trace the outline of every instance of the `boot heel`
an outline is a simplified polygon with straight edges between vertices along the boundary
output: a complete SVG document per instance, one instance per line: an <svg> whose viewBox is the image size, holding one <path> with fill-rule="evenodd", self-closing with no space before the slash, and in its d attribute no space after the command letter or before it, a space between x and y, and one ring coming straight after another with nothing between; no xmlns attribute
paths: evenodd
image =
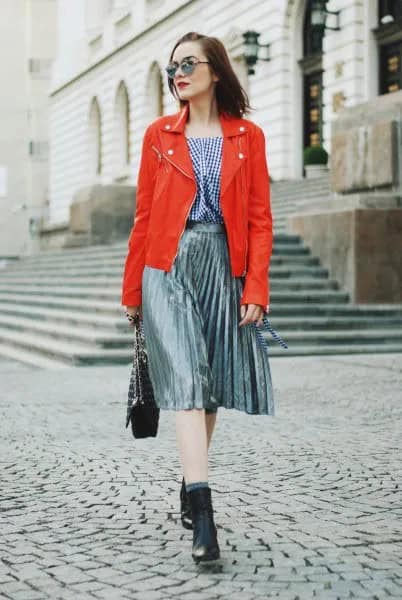
<svg viewBox="0 0 402 600"><path fill-rule="evenodd" d="M193 532L193 543L192 554L193 560L197 563L201 561L210 561L217 560L220 556L220 551L217 538L217 530L214 521L213 510L211 496L211 489L207 487L191 490L188 494L192 512Z"/></svg>

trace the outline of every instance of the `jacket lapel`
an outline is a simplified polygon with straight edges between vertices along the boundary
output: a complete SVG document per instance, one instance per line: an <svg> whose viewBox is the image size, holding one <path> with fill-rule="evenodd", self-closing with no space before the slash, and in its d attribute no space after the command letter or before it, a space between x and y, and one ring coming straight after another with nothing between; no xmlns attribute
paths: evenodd
<svg viewBox="0 0 402 600"><path fill-rule="evenodd" d="M180 112L164 119L160 126L160 131L161 149L166 159L168 160L185 175L195 180L195 177L190 154L185 134L185 126L188 116L188 105L186 104ZM247 121L222 114L220 117L220 121L223 134L222 155L221 174L221 196L222 196L246 157L246 153L244 140L240 139L246 132L248 128Z"/></svg>

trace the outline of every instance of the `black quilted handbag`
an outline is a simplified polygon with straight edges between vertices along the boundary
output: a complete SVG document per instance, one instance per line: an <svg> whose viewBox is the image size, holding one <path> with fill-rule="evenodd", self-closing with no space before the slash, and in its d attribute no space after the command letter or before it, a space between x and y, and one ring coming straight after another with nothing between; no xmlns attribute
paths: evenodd
<svg viewBox="0 0 402 600"><path fill-rule="evenodd" d="M160 409L157 406L154 397L152 385L149 377L147 355L142 320L138 313L131 319L134 326L134 351L133 364L130 379L128 395L126 422L126 428L130 421L134 438L139 438L154 437L157 435Z"/></svg>

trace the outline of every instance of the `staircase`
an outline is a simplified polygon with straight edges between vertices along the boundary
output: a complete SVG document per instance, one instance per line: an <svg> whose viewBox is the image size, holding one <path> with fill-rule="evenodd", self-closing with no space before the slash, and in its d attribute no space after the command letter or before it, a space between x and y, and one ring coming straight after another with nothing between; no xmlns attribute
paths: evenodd
<svg viewBox="0 0 402 600"><path fill-rule="evenodd" d="M299 211L306 204L314 200L324 200L330 197L331 193L329 175L327 174L322 177L296 180L288 180L271 183L271 201L274 225L274 229L276 233L287 233L287 217L294 212Z"/></svg>
<svg viewBox="0 0 402 600"><path fill-rule="evenodd" d="M120 287L127 242L106 246L97 246L50 251L9 264L0 269L0 354L26 363L48 368L68 367L72 365L127 364L132 361L132 332L120 304ZM289 345L288 350L282 348L267 334L271 356L387 352L402 352L402 305L350 305L347 294L338 288L337 282L329 278L327 272L297 236L279 232L275 236L270 271L271 293L271 322Z"/></svg>

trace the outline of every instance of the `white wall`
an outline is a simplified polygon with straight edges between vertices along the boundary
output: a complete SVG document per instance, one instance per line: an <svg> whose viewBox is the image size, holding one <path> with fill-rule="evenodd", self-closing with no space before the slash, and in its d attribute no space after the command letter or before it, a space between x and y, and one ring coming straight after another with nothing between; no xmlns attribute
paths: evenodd
<svg viewBox="0 0 402 600"><path fill-rule="evenodd" d="M87 46L87 21L86 0L73 0L63 1L57 0L57 50L56 59L53 70L53 87L59 86L65 81L73 77L84 68L86 64Z"/></svg>
<svg viewBox="0 0 402 600"><path fill-rule="evenodd" d="M7 173L7 191L0 195L0 256L17 255L29 252L34 241L30 238L28 225L30 217L40 217L46 209L48 198L48 99L52 59L55 53L56 23L56 0L2 0L0 4L0 77L1 86L0 103L0 170ZM30 141L32 145L34 154L30 154Z"/></svg>

